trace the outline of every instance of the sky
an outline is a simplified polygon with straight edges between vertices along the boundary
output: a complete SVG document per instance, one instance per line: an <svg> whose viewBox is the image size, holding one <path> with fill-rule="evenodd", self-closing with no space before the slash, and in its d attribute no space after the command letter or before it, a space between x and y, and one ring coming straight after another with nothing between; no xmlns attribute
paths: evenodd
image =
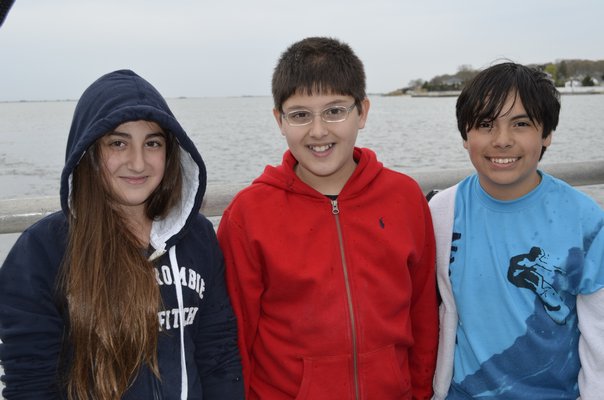
<svg viewBox="0 0 604 400"><path fill-rule="evenodd" d="M552 62L562 59L604 59L604 1L600 0L346 0L170 0L16 0L0 30L0 101L77 99L87 86L104 73L123 68L131 69L150 81L166 97L269 96L272 70L281 54L292 43L309 36L329 36L348 43L365 64L368 93L386 93L406 86L414 79L428 80L437 75L454 74L463 65L481 69L503 59L527 64Z"/></svg>

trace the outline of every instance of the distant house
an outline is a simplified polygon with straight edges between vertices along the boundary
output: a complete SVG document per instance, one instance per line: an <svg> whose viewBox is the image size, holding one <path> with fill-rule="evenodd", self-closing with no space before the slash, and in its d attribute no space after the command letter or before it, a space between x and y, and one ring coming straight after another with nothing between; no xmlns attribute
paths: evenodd
<svg viewBox="0 0 604 400"><path fill-rule="evenodd" d="M584 86L582 82L583 78L579 77L566 81L564 87L558 88L559 92L563 94L593 94L595 93L604 94L604 86L601 86L601 81L595 78L591 78L593 82L593 86Z"/></svg>
<svg viewBox="0 0 604 400"><path fill-rule="evenodd" d="M450 87L457 88L461 87L462 83L463 85L463 80L458 77L454 77L451 77L442 81L442 84Z"/></svg>
<svg viewBox="0 0 604 400"><path fill-rule="evenodd" d="M571 79L567 81L566 80L564 87L565 85L565 88L581 87L582 85L581 81L576 79Z"/></svg>

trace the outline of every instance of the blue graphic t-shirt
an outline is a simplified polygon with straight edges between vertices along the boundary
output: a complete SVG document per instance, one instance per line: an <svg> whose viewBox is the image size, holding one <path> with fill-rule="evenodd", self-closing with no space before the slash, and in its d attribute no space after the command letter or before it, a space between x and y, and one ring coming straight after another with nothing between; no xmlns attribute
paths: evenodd
<svg viewBox="0 0 604 400"><path fill-rule="evenodd" d="M542 174L542 183L530 193L514 201L498 201L482 190L476 175L467 178L459 184L456 196L450 269L450 278L459 316L454 362L454 375L448 399L478 398L483 399L577 399L578 393L577 377L580 367L578 351L579 330L577 326L576 295L592 293L604 286L604 212L594 201L563 182L546 174Z"/></svg>

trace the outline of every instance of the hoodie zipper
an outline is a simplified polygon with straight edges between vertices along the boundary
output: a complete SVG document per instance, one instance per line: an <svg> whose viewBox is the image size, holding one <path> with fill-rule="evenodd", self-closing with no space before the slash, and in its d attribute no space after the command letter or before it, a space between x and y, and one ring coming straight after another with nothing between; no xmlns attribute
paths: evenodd
<svg viewBox="0 0 604 400"><path fill-rule="evenodd" d="M348 273L348 268L344 251L344 245L339 216L340 213L337 200L331 200L332 210L335 219L340 249L340 253L342 262L342 266L346 291L351 330L353 365L355 399L360 400L360 392L358 376L358 360L357 337L355 316L350 284L350 281Z"/></svg>

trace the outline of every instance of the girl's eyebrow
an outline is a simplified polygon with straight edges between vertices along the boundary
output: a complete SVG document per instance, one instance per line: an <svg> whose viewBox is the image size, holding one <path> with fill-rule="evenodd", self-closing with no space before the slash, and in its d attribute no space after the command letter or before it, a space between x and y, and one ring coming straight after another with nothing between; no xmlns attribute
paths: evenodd
<svg viewBox="0 0 604 400"><path fill-rule="evenodd" d="M156 132L150 133L146 135L146 138L157 137L165 138L166 136L167 135L163 132L160 131Z"/></svg>
<svg viewBox="0 0 604 400"><path fill-rule="evenodd" d="M131 137L131 134L124 132L117 131L113 131L108 134L109 135L124 137Z"/></svg>
<svg viewBox="0 0 604 400"><path fill-rule="evenodd" d="M164 132L158 131L159 132L154 132L146 134L144 138L160 137L165 138L165 136L166 136ZM132 136L130 133L117 131L112 132L107 135L112 135L127 138L131 138Z"/></svg>

